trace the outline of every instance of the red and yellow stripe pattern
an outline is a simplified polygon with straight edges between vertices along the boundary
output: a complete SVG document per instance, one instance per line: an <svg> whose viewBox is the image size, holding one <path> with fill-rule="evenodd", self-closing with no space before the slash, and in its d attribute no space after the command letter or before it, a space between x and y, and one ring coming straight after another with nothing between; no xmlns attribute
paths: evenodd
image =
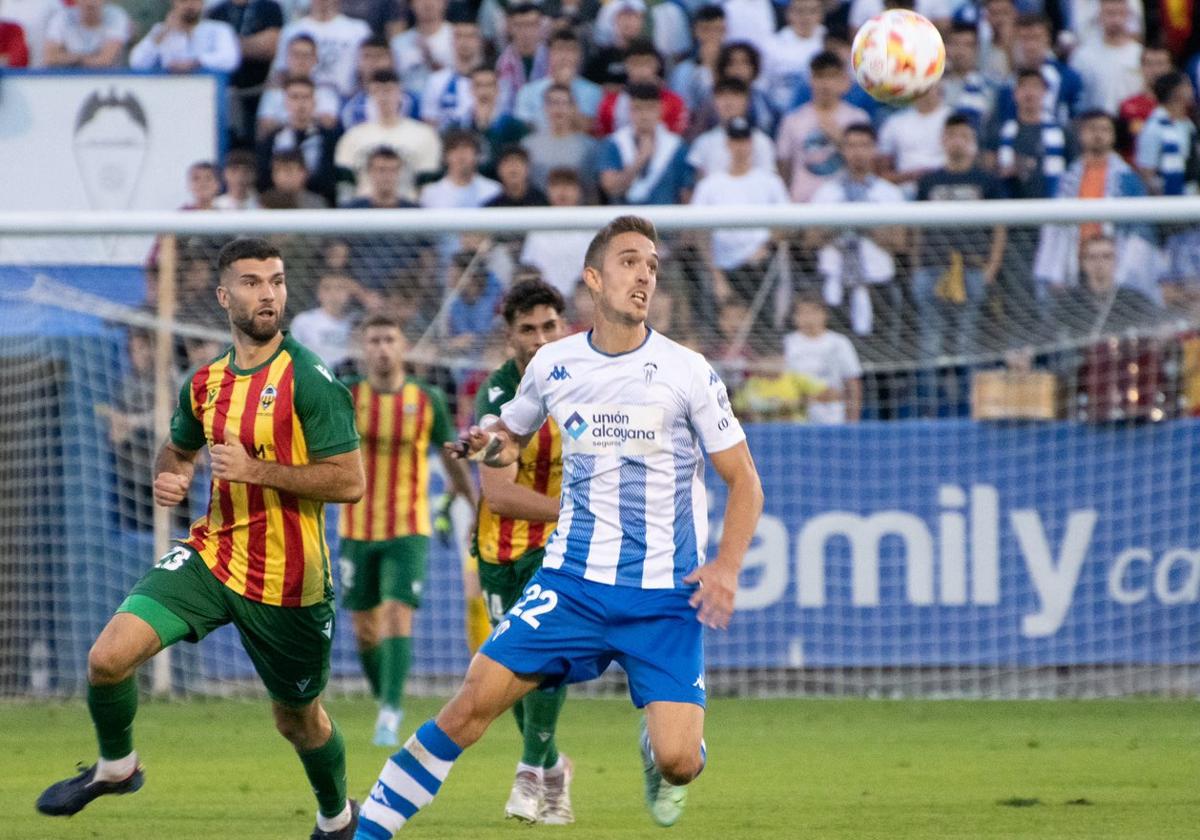
<svg viewBox="0 0 1200 840"><path fill-rule="evenodd" d="M434 403L427 390L411 380L394 392L377 391L365 380L350 386L366 476L366 490L360 502L342 506L338 532L342 538L366 541L382 541L412 535L431 535L428 492L429 474L428 454L434 423Z"/></svg>
<svg viewBox="0 0 1200 840"><path fill-rule="evenodd" d="M554 523L516 519L496 515L483 500L480 505L477 541L479 554L484 561L502 564L512 563L528 552L545 546L554 530ZM528 487L541 494L556 498L561 495L562 469L562 451L560 430L552 419L548 419L533 437L520 455L516 483Z"/></svg>
<svg viewBox="0 0 1200 840"><path fill-rule="evenodd" d="M306 607L324 599L330 577L323 504L259 485L213 480L207 515L193 524L186 544L196 549L219 581L250 600L285 607ZM308 448L294 402L295 370L292 356L284 349L271 362L251 373L237 373L230 364L231 353L196 371L191 382L191 407L209 442L223 442L232 434L257 458L291 466L309 463Z"/></svg>

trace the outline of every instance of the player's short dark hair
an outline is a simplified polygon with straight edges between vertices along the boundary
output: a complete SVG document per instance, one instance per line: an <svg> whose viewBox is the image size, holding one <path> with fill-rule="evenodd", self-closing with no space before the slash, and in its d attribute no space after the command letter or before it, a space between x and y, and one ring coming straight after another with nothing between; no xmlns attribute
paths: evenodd
<svg viewBox="0 0 1200 840"><path fill-rule="evenodd" d="M1048 34L1052 36L1053 32L1053 24L1050 18L1044 14L1038 13L1026 13L1018 16L1015 26L1021 28L1042 27Z"/></svg>
<svg viewBox="0 0 1200 840"><path fill-rule="evenodd" d="M370 83L381 84L400 84L400 77L393 69L379 69L372 74L369 80Z"/></svg>
<svg viewBox="0 0 1200 840"><path fill-rule="evenodd" d="M643 217L632 215L623 215L614 219L599 231L588 246L585 256L584 265L598 272L601 271L608 247L612 240L621 234L629 232L638 233L657 243L658 239L656 228L650 220Z"/></svg>
<svg viewBox="0 0 1200 840"><path fill-rule="evenodd" d="M381 159L403 163L402 159L398 152L392 147L381 145L373 149L368 155L366 162L368 166L376 160Z"/></svg>
<svg viewBox="0 0 1200 840"><path fill-rule="evenodd" d="M652 101L658 101L660 98L660 90L657 85L650 83L632 83L625 86L625 90L631 100Z"/></svg>
<svg viewBox="0 0 1200 840"><path fill-rule="evenodd" d="M725 20L726 14L722 6L713 4L701 7L695 14L692 24L703 22L708 22L716 20Z"/></svg>
<svg viewBox="0 0 1200 840"><path fill-rule="evenodd" d="M1153 85L1153 92L1156 98L1159 103L1164 103L1179 86L1186 84L1190 85L1190 81L1184 73L1177 71L1170 71L1157 79Z"/></svg>
<svg viewBox="0 0 1200 840"><path fill-rule="evenodd" d="M1016 85L1019 86L1021 82L1035 79L1045 87L1048 87L1046 80L1039 69L1023 69L1017 72L1016 81Z"/></svg>
<svg viewBox="0 0 1200 840"><path fill-rule="evenodd" d="M496 158L496 166L498 167L500 163L509 158L514 157L518 158L528 164L530 160L529 152L523 146L516 144L508 144L502 148Z"/></svg>
<svg viewBox="0 0 1200 840"><path fill-rule="evenodd" d="M745 96L749 96L750 90L748 85L743 80L731 77L724 77L717 80L713 88L713 96L723 93L732 93Z"/></svg>
<svg viewBox="0 0 1200 840"><path fill-rule="evenodd" d="M477 136L474 131L467 129L449 129L443 137L443 154L447 153L459 147L465 146L469 146L478 153L480 149L480 144Z"/></svg>
<svg viewBox="0 0 1200 840"><path fill-rule="evenodd" d="M652 57L661 62L661 58L652 40L641 37L631 39L623 55L625 59L636 56Z"/></svg>
<svg viewBox="0 0 1200 840"><path fill-rule="evenodd" d="M955 112L948 116L944 124L944 131L954 127L958 127L965 126L971 129L974 134L975 130L975 124L971 117L962 112Z"/></svg>
<svg viewBox="0 0 1200 840"><path fill-rule="evenodd" d="M841 57L836 53L830 50L822 50L813 57L810 63L810 74L814 75L821 72L835 70L839 72L845 72L845 66Z"/></svg>
<svg viewBox="0 0 1200 840"><path fill-rule="evenodd" d="M505 322L511 326L516 318L541 305L550 306L561 316L566 307L562 294L554 287L540 279L530 279L518 282L506 293L501 304L501 312Z"/></svg>
<svg viewBox="0 0 1200 840"><path fill-rule="evenodd" d="M876 130L870 123L864 122L857 122L849 125L843 129L842 137L845 138L852 134L861 134L870 137L872 141L877 141L878 137Z"/></svg>
<svg viewBox="0 0 1200 840"><path fill-rule="evenodd" d="M402 325L396 316L387 312L377 312L370 315L360 323L360 329L365 333L366 330L372 328L392 328L402 332Z"/></svg>
<svg viewBox="0 0 1200 840"><path fill-rule="evenodd" d="M243 259L264 260L278 258L283 259L278 247L265 239L254 237L243 237L229 241L220 249L217 259L217 271L221 274L235 262Z"/></svg>
<svg viewBox="0 0 1200 840"><path fill-rule="evenodd" d="M548 45L552 48L557 44L568 44L582 50L582 43L579 37L572 31L567 29L557 31L549 38Z"/></svg>

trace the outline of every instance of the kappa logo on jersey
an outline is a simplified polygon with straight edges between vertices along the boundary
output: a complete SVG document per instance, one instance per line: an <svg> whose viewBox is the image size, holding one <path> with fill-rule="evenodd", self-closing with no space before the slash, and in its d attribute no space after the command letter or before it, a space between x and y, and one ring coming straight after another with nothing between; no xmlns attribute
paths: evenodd
<svg viewBox="0 0 1200 840"><path fill-rule="evenodd" d="M693 687L698 687L701 691L705 691L705 682L703 674L700 674L697 678L695 682L693 683Z"/></svg>
<svg viewBox="0 0 1200 840"><path fill-rule="evenodd" d="M709 379L709 386L719 383L721 381L715 371L710 368Z"/></svg>
<svg viewBox="0 0 1200 840"><path fill-rule="evenodd" d="M648 387L650 385L657 371L657 365L652 362L647 362L643 367L645 383Z"/></svg>
<svg viewBox="0 0 1200 840"><path fill-rule="evenodd" d="M330 382L335 381L332 375L323 365L315 365L315 369Z"/></svg>
<svg viewBox="0 0 1200 840"><path fill-rule="evenodd" d="M548 381L562 381L571 377L565 366L561 365L555 365L547 378Z"/></svg>
<svg viewBox="0 0 1200 840"><path fill-rule="evenodd" d="M574 440L578 440L584 433L588 427L588 424L578 412L574 412L566 421L563 428L567 431L568 435Z"/></svg>
<svg viewBox="0 0 1200 840"><path fill-rule="evenodd" d="M269 412L271 409L277 397L277 391L274 385L268 384L263 390L260 397L260 412Z"/></svg>
<svg viewBox="0 0 1200 840"><path fill-rule="evenodd" d="M488 398L489 402L493 402L497 399L504 393L504 388L497 386L491 386L488 390Z"/></svg>

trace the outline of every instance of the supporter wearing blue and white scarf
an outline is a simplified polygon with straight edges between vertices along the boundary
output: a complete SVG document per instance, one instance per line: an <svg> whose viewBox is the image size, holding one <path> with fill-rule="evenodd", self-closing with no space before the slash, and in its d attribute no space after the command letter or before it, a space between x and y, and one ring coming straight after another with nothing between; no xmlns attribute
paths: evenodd
<svg viewBox="0 0 1200 840"><path fill-rule="evenodd" d="M1189 115L1194 98L1192 83L1183 73L1173 72L1160 77L1154 84L1154 92L1159 104L1150 115L1137 139L1135 157L1135 164L1154 191L1166 195L1178 195L1196 191L1195 183L1187 184L1188 165L1193 152L1196 128Z"/></svg>

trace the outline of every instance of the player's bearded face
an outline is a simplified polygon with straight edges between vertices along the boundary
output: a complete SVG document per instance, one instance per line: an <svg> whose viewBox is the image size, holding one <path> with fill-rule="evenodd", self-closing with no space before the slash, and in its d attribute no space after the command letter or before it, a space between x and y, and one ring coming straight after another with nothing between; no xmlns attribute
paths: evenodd
<svg viewBox="0 0 1200 840"><path fill-rule="evenodd" d="M255 265L249 265L250 261L242 269L240 260L237 274L220 287L225 291L223 303L228 310L232 326L253 340L261 343L271 340L279 332L287 295L281 262L277 260L254 261Z"/></svg>

